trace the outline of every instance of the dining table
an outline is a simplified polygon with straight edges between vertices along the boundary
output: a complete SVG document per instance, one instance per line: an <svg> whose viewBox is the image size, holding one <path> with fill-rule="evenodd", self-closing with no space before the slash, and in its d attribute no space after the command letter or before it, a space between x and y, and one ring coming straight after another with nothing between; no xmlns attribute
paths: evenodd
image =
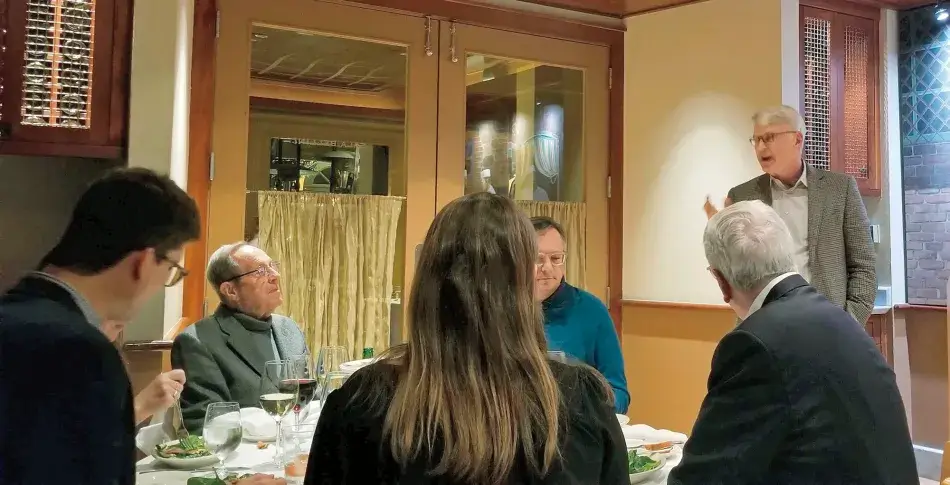
<svg viewBox="0 0 950 485"><path fill-rule="evenodd" d="M244 441L237 449L224 463L221 467L225 470L237 472L241 474L250 473L262 473L269 474L279 477L284 477L284 471L273 464L274 446L272 442L264 449L259 449L257 443ZM151 457L145 457L137 463L136 485L185 485L189 477L197 476L212 476L213 472L210 468L193 471L175 470L158 463ZM661 472L655 476L639 483L645 485L666 485L670 470L678 464L682 456L682 446L677 444L669 455Z"/></svg>

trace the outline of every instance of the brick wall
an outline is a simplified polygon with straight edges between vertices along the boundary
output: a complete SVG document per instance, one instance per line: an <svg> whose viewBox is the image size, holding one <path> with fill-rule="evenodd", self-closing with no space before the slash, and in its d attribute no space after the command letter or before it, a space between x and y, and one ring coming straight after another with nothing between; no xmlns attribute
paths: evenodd
<svg viewBox="0 0 950 485"><path fill-rule="evenodd" d="M904 202L907 274L907 292L908 302L914 304L947 305L947 281L950 274L950 207L950 143L922 143L903 147L904 183Z"/></svg>

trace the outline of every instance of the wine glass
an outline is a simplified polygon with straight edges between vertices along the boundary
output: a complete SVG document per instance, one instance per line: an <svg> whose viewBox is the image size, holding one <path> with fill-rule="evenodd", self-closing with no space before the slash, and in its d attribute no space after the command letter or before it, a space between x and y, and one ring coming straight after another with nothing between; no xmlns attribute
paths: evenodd
<svg viewBox="0 0 950 485"><path fill-rule="evenodd" d="M206 410L203 429L203 439L208 448L218 459L222 466L225 461L237 448L241 443L243 432L239 402L218 402L209 404ZM217 468L214 473L218 475Z"/></svg>
<svg viewBox="0 0 950 485"><path fill-rule="evenodd" d="M313 370L314 363L311 359L311 355L299 355L289 359L293 365L293 378L297 380L299 389L297 400L294 407L295 419L295 424L300 424L300 414L311 402L317 390L318 382L315 374Z"/></svg>
<svg viewBox="0 0 950 485"><path fill-rule="evenodd" d="M321 377L330 371L342 371L341 364L350 360L346 348L342 346L329 346L321 348L316 363L316 369Z"/></svg>
<svg viewBox="0 0 950 485"><path fill-rule="evenodd" d="M350 375L349 373L341 371L331 371L322 377L320 387L320 395L322 396L321 409L330 393L342 387Z"/></svg>
<svg viewBox="0 0 950 485"><path fill-rule="evenodd" d="M294 377L294 366L292 361L287 360L266 361L260 383L260 396L259 401L263 410L275 420L277 425L277 431L275 457L275 464L282 468L281 439L281 422L285 415L292 410L297 401L299 390L299 383Z"/></svg>

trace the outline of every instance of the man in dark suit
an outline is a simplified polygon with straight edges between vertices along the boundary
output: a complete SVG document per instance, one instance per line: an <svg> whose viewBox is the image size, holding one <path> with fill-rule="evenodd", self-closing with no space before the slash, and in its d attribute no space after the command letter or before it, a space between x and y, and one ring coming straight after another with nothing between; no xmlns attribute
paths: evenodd
<svg viewBox="0 0 950 485"><path fill-rule="evenodd" d="M221 299L221 304L212 315L185 329L174 341L171 358L174 367L184 369L188 378L181 396L182 412L187 429L195 431L201 429L207 405L214 402L227 401L238 402L243 407L259 407L260 381L267 361L308 354L304 335L295 322L289 318L273 313L283 301L279 280L279 265L259 248L243 242L223 246L213 253L208 264L207 279Z"/></svg>
<svg viewBox="0 0 950 485"><path fill-rule="evenodd" d="M753 116L754 130L750 139L764 174L730 189L726 204L748 200L759 200L773 207L788 227L793 246L791 251L800 275L829 300L842 307L863 325L871 314L877 291L876 268L876 254L871 240L868 216L856 182L852 176L814 167L803 159L806 131L805 121L793 107L776 106L762 109ZM810 160L821 162L813 155ZM712 207L707 203L707 212Z"/></svg>
<svg viewBox="0 0 950 485"><path fill-rule="evenodd" d="M131 386L118 351L97 326L104 319L128 321L146 300L164 286L176 285L185 274L181 262L183 245L199 236L199 224L196 203L168 178L143 169L125 169L112 172L92 184L81 197L60 243L45 257L41 270L30 274L0 300L0 483L7 485L130 485L134 483L135 446Z"/></svg>
<svg viewBox="0 0 950 485"><path fill-rule="evenodd" d="M820 485L916 485L919 480L905 412L894 374L866 332L840 307L825 299L796 272L791 250L793 244L784 223L777 213L759 200L735 203L709 219L704 236L706 259L726 301L743 321L720 341L714 355L705 398L681 463L669 474L669 485L741 485L745 484Z"/></svg>

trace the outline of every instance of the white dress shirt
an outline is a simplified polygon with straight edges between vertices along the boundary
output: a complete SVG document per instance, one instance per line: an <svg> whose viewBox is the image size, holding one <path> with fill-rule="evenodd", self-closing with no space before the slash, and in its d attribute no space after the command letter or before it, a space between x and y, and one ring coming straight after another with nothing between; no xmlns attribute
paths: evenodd
<svg viewBox="0 0 950 485"><path fill-rule="evenodd" d="M788 272L777 277L770 281L760 292L753 301L745 318L746 319L762 307L766 298L771 290L779 283L788 277L799 273L792 272Z"/></svg>
<svg viewBox="0 0 950 485"><path fill-rule="evenodd" d="M788 187L782 182L774 178L771 179L772 205L789 229L793 245L793 259L800 273L805 280L811 282L811 275L809 265L808 230L808 195L806 171L803 169L800 177L793 187Z"/></svg>

